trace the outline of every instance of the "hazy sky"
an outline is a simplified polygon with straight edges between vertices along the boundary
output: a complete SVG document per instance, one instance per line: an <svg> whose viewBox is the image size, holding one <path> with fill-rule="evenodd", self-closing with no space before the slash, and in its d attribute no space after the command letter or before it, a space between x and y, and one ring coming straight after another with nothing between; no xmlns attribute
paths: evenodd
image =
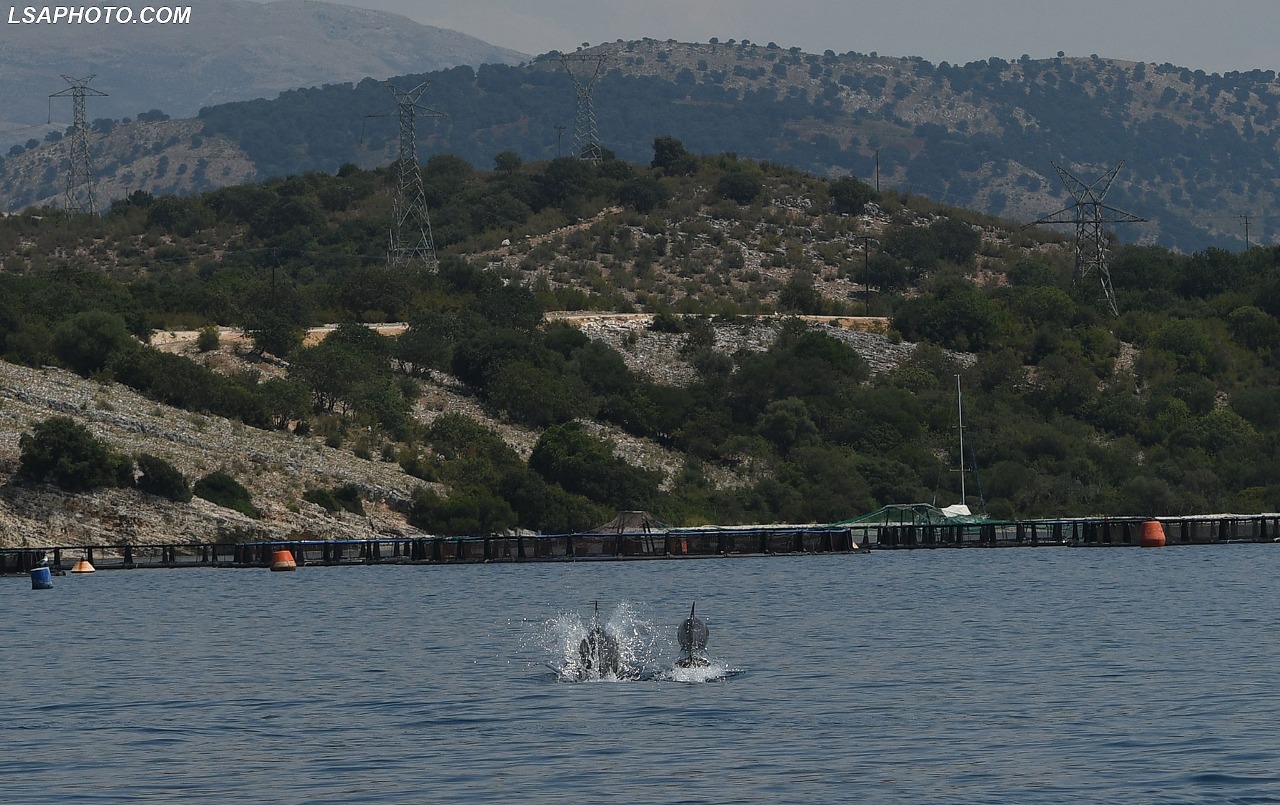
<svg viewBox="0 0 1280 805"><path fill-rule="evenodd" d="M1053 57L1060 50L1071 56L1098 56L1164 63L1214 72L1280 68L1280 2L1269 0L917 0L589 0L346 0L346 4L397 12L426 24L454 29L494 44L533 54L620 39L652 38L702 42L714 37L799 47L811 53L827 50L918 56L932 62L963 63L992 56L1014 60L1025 52L1035 58Z"/></svg>

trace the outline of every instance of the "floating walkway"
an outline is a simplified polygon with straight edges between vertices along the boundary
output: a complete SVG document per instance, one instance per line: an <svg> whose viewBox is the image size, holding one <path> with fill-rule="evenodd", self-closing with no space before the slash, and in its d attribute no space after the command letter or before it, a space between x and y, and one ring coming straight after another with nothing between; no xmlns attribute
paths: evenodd
<svg viewBox="0 0 1280 805"><path fill-rule="evenodd" d="M594 561L829 554L879 550L1061 546L1096 547L1139 546L1149 518L1119 517L949 524L919 524L908 522L868 522L831 525L711 527L640 532L472 537L435 537L320 541L273 541L215 544L23 547L0 550L0 574L26 574L45 562L56 576L72 569L77 560L86 559L96 570L187 567L271 568L277 551L290 551L298 567L373 564L454 564L496 562ZM1280 542L1280 514L1258 515L1217 515L1159 518L1169 546Z"/></svg>
<svg viewBox="0 0 1280 805"><path fill-rule="evenodd" d="M861 546L876 549L903 549L962 547L1077 546L1083 547L1140 546L1144 523L1159 523L1166 537L1166 546L1241 543L1268 543L1280 541L1280 512L1254 515L1227 514L1153 518L1139 517L1071 518L1023 521L983 521L978 518L958 518L974 521L961 523L869 522L843 524Z"/></svg>
<svg viewBox="0 0 1280 805"><path fill-rule="evenodd" d="M276 551L288 550L298 565L409 564L449 564L499 562L569 561L656 559L784 554L849 553L860 549L847 528L824 526L752 527L688 529L644 532L472 537L437 537L348 540L263 541L228 544L150 545L0 549L0 574L25 574L45 560L58 574L82 557L98 570L152 568L211 567L254 568L272 566Z"/></svg>

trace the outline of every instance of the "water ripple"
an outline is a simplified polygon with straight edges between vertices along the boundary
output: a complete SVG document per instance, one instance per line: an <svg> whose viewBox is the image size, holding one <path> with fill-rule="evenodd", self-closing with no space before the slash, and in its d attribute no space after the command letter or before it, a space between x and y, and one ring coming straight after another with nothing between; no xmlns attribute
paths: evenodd
<svg viewBox="0 0 1280 805"><path fill-rule="evenodd" d="M4 801L79 803L187 802L372 803L580 802L1280 803L1280 748L1274 740L1280 697L1266 671L1280 662L1270 603L1280 598L1280 553L1265 545L1149 551L1067 550L950 551L685 562L304 569L291 577L250 571L116 572L58 579L54 591L34 595L16 579L0 579L0 639L10 646L0 683L9 728L0 731ZM598 600L602 617L623 639L640 678L596 684L558 683ZM710 625L713 672L700 679L674 673L675 630L694 599Z"/></svg>

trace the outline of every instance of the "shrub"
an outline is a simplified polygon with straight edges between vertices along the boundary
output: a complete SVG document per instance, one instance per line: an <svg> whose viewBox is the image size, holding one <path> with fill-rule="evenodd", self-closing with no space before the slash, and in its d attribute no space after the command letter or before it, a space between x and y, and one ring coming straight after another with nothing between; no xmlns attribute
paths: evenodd
<svg viewBox="0 0 1280 805"><path fill-rule="evenodd" d="M309 489L303 494L302 499L320 506L330 512L335 512L342 508L340 503L336 499L330 491L322 488Z"/></svg>
<svg viewBox="0 0 1280 805"><path fill-rule="evenodd" d="M68 491L79 492L101 487L127 486L131 483L133 464L129 459L116 453L107 445L93 436L88 429L68 417L55 416L36 424L31 434L23 434L19 440L21 452L17 477L24 481L52 483Z"/></svg>
<svg viewBox="0 0 1280 805"><path fill-rule="evenodd" d="M303 495L303 499L320 506L328 511L333 512L344 510L360 515L364 514L363 502L360 495L359 488L353 484L346 484L330 490L319 488L309 490Z"/></svg>
<svg viewBox="0 0 1280 805"><path fill-rule="evenodd" d="M686 329L684 322L678 317L667 311L659 311L654 317L649 326L650 331L663 332L677 334L684 333Z"/></svg>
<svg viewBox="0 0 1280 805"><path fill-rule="evenodd" d="M218 349L220 345L220 335L217 327L211 325L204 328L199 332L196 344L198 351L203 353Z"/></svg>
<svg viewBox="0 0 1280 805"><path fill-rule="evenodd" d="M164 459L144 453L137 456L137 465L141 473L136 482L137 488L144 492L179 502L188 502L193 496L186 478L175 468Z"/></svg>
<svg viewBox="0 0 1280 805"><path fill-rule="evenodd" d="M217 505L237 511L249 517L257 519L261 516L259 510L253 506L251 496L248 490L232 477L223 471L215 471L199 479L193 487L194 494Z"/></svg>
<svg viewBox="0 0 1280 805"><path fill-rule="evenodd" d="M716 194L723 198L733 201L741 205L746 205L751 203L759 197L763 189L762 174L758 168L745 166L736 166L722 175L716 185Z"/></svg>
<svg viewBox="0 0 1280 805"><path fill-rule="evenodd" d="M358 487L354 484L345 484L332 489L332 495L342 508L355 514L364 515L363 501Z"/></svg>

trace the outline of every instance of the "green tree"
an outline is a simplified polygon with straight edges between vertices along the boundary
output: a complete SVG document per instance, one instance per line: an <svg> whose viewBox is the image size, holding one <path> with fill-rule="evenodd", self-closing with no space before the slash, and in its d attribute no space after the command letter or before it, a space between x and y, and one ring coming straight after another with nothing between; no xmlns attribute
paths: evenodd
<svg viewBox="0 0 1280 805"><path fill-rule="evenodd" d="M663 184L656 178L649 176L637 176L623 182L619 187L617 193L618 200L623 204L641 213L648 213L667 201L669 194Z"/></svg>
<svg viewBox="0 0 1280 805"><path fill-rule="evenodd" d="M343 323L317 345L300 349L294 358L289 375L312 388L317 408L332 412L340 402L345 408L354 406L358 399L389 381L392 372L391 357L395 345L388 338L361 324Z"/></svg>
<svg viewBox="0 0 1280 805"><path fill-rule="evenodd" d="M681 140L670 136L659 136L654 139L653 144L654 155L651 163L651 167L662 170L668 176L690 175L697 172L699 165L697 157L687 151Z"/></svg>
<svg viewBox="0 0 1280 805"><path fill-rule="evenodd" d="M274 427L283 428L291 421L304 419L310 411L312 400L309 388L303 383L291 378L272 378L258 385L258 394L261 400L264 412Z"/></svg>
<svg viewBox="0 0 1280 805"><path fill-rule="evenodd" d="M735 162L724 173L716 183L716 193L721 197L735 202L741 205L746 205L755 201L763 191L763 177L760 169L754 166Z"/></svg>
<svg viewBox="0 0 1280 805"><path fill-rule="evenodd" d="M294 322L289 316L273 310L257 310L246 316L244 331L254 343L254 350L259 354L270 354L279 357L288 357L303 343L303 328Z"/></svg>
<svg viewBox="0 0 1280 805"><path fill-rule="evenodd" d="M502 151L495 155L494 160L494 168L498 172L508 176L512 175L522 167L523 162L520 155L513 151L507 150Z"/></svg>
<svg viewBox="0 0 1280 805"><path fill-rule="evenodd" d="M755 431L772 444L781 455L785 455L795 446L813 438L819 433L817 427L809 416L807 407L802 399L790 397L785 399L771 402L758 420Z"/></svg>
<svg viewBox="0 0 1280 805"><path fill-rule="evenodd" d="M965 263L977 252L981 245L981 233L968 224L954 217L948 216L938 219L929 225L937 255L943 259L959 264Z"/></svg>
<svg viewBox="0 0 1280 805"><path fill-rule="evenodd" d="M614 455L610 445L591 436L578 422L550 427L542 433L529 459L529 466L550 482L558 484L566 490L622 510L646 509L656 499L660 474L631 466Z"/></svg>
<svg viewBox="0 0 1280 805"><path fill-rule="evenodd" d="M824 300L820 293L813 287L812 278L797 271L793 273L779 294L779 306L781 310L791 313L810 314L822 314L824 306Z"/></svg>
<svg viewBox="0 0 1280 805"><path fill-rule="evenodd" d="M882 241L882 248L885 253L907 261L918 270L927 272L933 269L939 257L939 248L935 233L928 228L910 225L893 225L888 228Z"/></svg>
<svg viewBox="0 0 1280 805"><path fill-rule="evenodd" d="M560 376L548 370L523 363L502 366L486 394L492 404L516 422L535 427L544 427L568 421L578 415L588 412L589 396L578 379Z"/></svg>
<svg viewBox="0 0 1280 805"><path fill-rule="evenodd" d="M118 315L98 310L93 310L76 314L59 326L53 333L53 349L56 356L68 367L85 376L104 368L113 357L140 346L130 334L123 320Z"/></svg>
<svg viewBox="0 0 1280 805"><path fill-rule="evenodd" d="M128 486L132 481L133 462L127 458L118 454L97 438L85 427L69 417L54 416L33 425L32 431L19 437L20 458L17 476L20 480L31 482L48 482L72 492L81 492L100 487Z"/></svg>
<svg viewBox="0 0 1280 805"><path fill-rule="evenodd" d="M419 375L425 374L429 369L448 370L453 347L461 329L457 317L435 312L421 312L411 320L408 329L397 337L395 349L395 357L403 371Z"/></svg>
<svg viewBox="0 0 1280 805"><path fill-rule="evenodd" d="M854 272L855 281L878 289L881 293L895 293L908 289L912 280L912 273L903 261L883 252L877 252L868 259L857 265Z"/></svg>
<svg viewBox="0 0 1280 805"><path fill-rule="evenodd" d="M420 488L414 494L408 518L411 525L433 534L483 536L513 528L517 519L515 513L507 502L495 495L478 490L456 493L444 498L425 488Z"/></svg>
<svg viewBox="0 0 1280 805"><path fill-rule="evenodd" d="M875 191L867 184L853 177L845 176L832 181L829 187L828 192L835 213L855 215L862 213L866 204L875 198Z"/></svg>

